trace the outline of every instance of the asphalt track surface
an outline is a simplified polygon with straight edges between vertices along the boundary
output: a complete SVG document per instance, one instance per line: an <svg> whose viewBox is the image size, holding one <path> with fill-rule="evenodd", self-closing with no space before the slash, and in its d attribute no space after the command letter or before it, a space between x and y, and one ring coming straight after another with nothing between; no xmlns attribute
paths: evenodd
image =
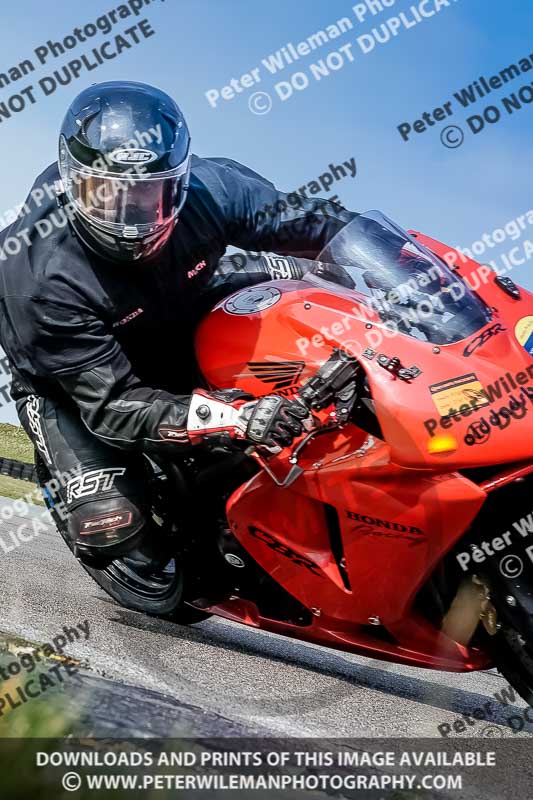
<svg viewBox="0 0 533 800"><path fill-rule="evenodd" d="M490 718L468 726L458 737L519 737L533 735L533 726L526 721L522 733L513 733L507 720L510 716L522 717L526 705L520 698L506 706L493 699L508 683L494 671L463 675L397 666L302 643L214 618L187 628L121 608L104 593L81 568L51 524L40 536L6 553L0 548L2 631L37 643L50 642L64 627L89 621L89 640L80 639L68 646L65 652L83 661L82 682L70 691L71 703L84 707L85 733L98 736L240 736L244 735L306 737L440 737L437 726L454 721L492 701ZM9 543L7 532L28 521L28 517L15 514L9 522L0 522L0 538ZM43 509L33 507L28 514L43 517ZM0 499L1 508L12 505L12 501Z"/></svg>

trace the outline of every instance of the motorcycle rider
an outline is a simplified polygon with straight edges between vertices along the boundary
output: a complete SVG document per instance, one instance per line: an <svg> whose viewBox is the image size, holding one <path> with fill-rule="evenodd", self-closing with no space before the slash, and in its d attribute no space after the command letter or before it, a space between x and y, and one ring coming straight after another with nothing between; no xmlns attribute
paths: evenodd
<svg viewBox="0 0 533 800"><path fill-rule="evenodd" d="M287 446L301 434L308 412L301 403L273 395L252 401L235 390L209 392L196 387L192 337L197 321L218 292L277 277L301 277L301 267L288 257L280 264L269 258L254 259L253 270L218 266L228 245L256 251L271 251L313 259L336 233L356 215L330 203L300 199L298 207L259 174L229 159L191 156L188 126L177 104L162 91L141 83L111 82L92 86L80 94L69 107L60 132L59 159L39 176L17 221L0 235L0 247L24 233L27 247L5 248L0 273L0 339L12 368L12 393L21 422L52 477L76 472L59 494L68 514L69 533L75 553L86 563L100 567L126 553L151 570L155 532L143 479L142 454L176 456L196 445L217 440L240 440L271 448Z"/></svg>

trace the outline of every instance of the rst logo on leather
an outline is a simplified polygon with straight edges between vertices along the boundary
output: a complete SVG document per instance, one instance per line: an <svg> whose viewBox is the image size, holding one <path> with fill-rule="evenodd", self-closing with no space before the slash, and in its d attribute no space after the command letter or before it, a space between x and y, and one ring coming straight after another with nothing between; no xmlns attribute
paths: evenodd
<svg viewBox="0 0 533 800"><path fill-rule="evenodd" d="M86 472L70 480L67 485L67 503L71 503L74 500L101 492L110 490L113 487L116 477L121 476L126 472L126 468L105 468Z"/></svg>
<svg viewBox="0 0 533 800"><path fill-rule="evenodd" d="M34 395L29 395L26 404L26 410L28 418L28 423L33 434L36 447L43 457L48 465L52 464L51 458L44 436L41 419L40 410L40 399Z"/></svg>
<svg viewBox="0 0 533 800"><path fill-rule="evenodd" d="M495 335L506 330L500 323L496 323L489 328L483 331L468 343L464 349L463 354L464 357L469 357L480 347L484 345Z"/></svg>

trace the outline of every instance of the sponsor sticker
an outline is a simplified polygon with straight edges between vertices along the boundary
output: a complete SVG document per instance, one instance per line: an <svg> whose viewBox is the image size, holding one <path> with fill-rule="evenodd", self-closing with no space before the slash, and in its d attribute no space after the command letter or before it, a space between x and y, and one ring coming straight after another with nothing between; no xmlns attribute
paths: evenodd
<svg viewBox="0 0 533 800"><path fill-rule="evenodd" d="M515 329L515 336L518 341L530 355L533 355L533 316L530 315L520 319L516 324Z"/></svg>
<svg viewBox="0 0 533 800"><path fill-rule="evenodd" d="M448 416L451 410L459 408L466 405L474 409L489 405L489 401L481 383L473 372L465 375L446 380L429 386L433 401L438 411L441 416Z"/></svg>
<svg viewBox="0 0 533 800"><path fill-rule="evenodd" d="M274 255L266 255L262 257L267 263L271 275L273 279L290 279L294 277L291 267L291 262L289 259Z"/></svg>

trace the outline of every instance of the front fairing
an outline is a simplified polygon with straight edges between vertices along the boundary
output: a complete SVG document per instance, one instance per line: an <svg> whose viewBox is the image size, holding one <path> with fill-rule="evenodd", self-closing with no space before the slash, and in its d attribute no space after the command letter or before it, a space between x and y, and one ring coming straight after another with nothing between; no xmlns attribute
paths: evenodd
<svg viewBox="0 0 533 800"><path fill-rule="evenodd" d="M306 351L306 364L310 375L329 355L332 347L339 347L355 354L366 374L373 407L393 462L399 465L414 467L441 467L447 471L460 468L522 461L533 458L533 359L519 340L529 324L533 331L533 295L523 291L521 301L513 301L494 285L495 274L481 291L494 300L494 316L492 321L466 339L444 346L438 346L398 333L392 337L382 324L353 316L353 302L339 295L333 300L330 292L300 288L299 297L286 306L287 326L313 341L314 329L323 332ZM407 368L414 377L403 379L388 371L391 359L398 359L400 368ZM332 335L336 329L340 335Z"/></svg>
<svg viewBox="0 0 533 800"><path fill-rule="evenodd" d="M468 280L479 302L491 312L488 320L458 340L444 345L390 330L377 312L366 307L359 294L325 282L277 281L243 290L217 306L200 327L197 338L197 356L206 381L213 387L237 386L257 396L275 392L291 396L330 357L333 348L340 348L355 355L366 374L370 396L392 462L404 467L438 469L447 472L462 468L526 461L533 459L533 357L533 295L521 288L519 298L511 296L496 283L497 275L489 269L457 255L457 280ZM342 451L345 458L361 446L361 431L355 423L344 429ZM440 257L448 259L453 250L420 234L413 235ZM336 445L321 438L320 448L335 458ZM387 369L395 358L396 371ZM347 440L353 430L351 451ZM399 369L412 370L400 377Z"/></svg>
<svg viewBox="0 0 533 800"><path fill-rule="evenodd" d="M520 288L518 297L511 296L498 285L496 274L489 269L456 253L456 274L470 285L492 311L492 320L469 336L453 344L434 346L399 335L388 341L384 338L381 348L394 355L396 349L408 366L417 365L422 373L409 384L379 373L375 366L368 371L378 415L385 439L390 444L392 460L408 465L442 464L449 468L507 463L533 459L533 365L531 335L533 331L533 294ZM449 258L453 250L418 233L417 238L439 256Z"/></svg>
<svg viewBox="0 0 533 800"><path fill-rule="evenodd" d="M533 295L520 288L520 299L514 298L497 286L495 273L473 262L458 260L461 277L477 288L476 294L491 308L491 320L467 337L446 345L436 345L399 332L392 332L375 316L369 314L345 292L334 300L310 289L304 292L308 308L297 303L292 306L290 325L295 328L305 325L311 343L313 326L331 335L336 329L340 335L324 339L325 350L337 345L356 355L366 374L374 409L393 462L403 466L452 469L514 462L533 459L533 358L529 351L533 349ZM417 234L435 252L449 254L449 248ZM389 371L391 359L399 359L396 374ZM310 344L308 357L317 358L317 348ZM398 371L407 368L413 377L398 377Z"/></svg>
<svg viewBox="0 0 533 800"><path fill-rule="evenodd" d="M491 269L472 261L447 246L415 232L407 233L379 212L367 212L340 231L318 258L344 268L354 281L352 315L366 319L364 332L360 320L347 323L354 336L343 336L367 373L374 408L386 442L391 446L391 459L399 464L417 466L441 464L463 466L486 465L530 459L533 455L533 332L533 295L515 287L506 292ZM350 293L336 287L346 297Z"/></svg>

